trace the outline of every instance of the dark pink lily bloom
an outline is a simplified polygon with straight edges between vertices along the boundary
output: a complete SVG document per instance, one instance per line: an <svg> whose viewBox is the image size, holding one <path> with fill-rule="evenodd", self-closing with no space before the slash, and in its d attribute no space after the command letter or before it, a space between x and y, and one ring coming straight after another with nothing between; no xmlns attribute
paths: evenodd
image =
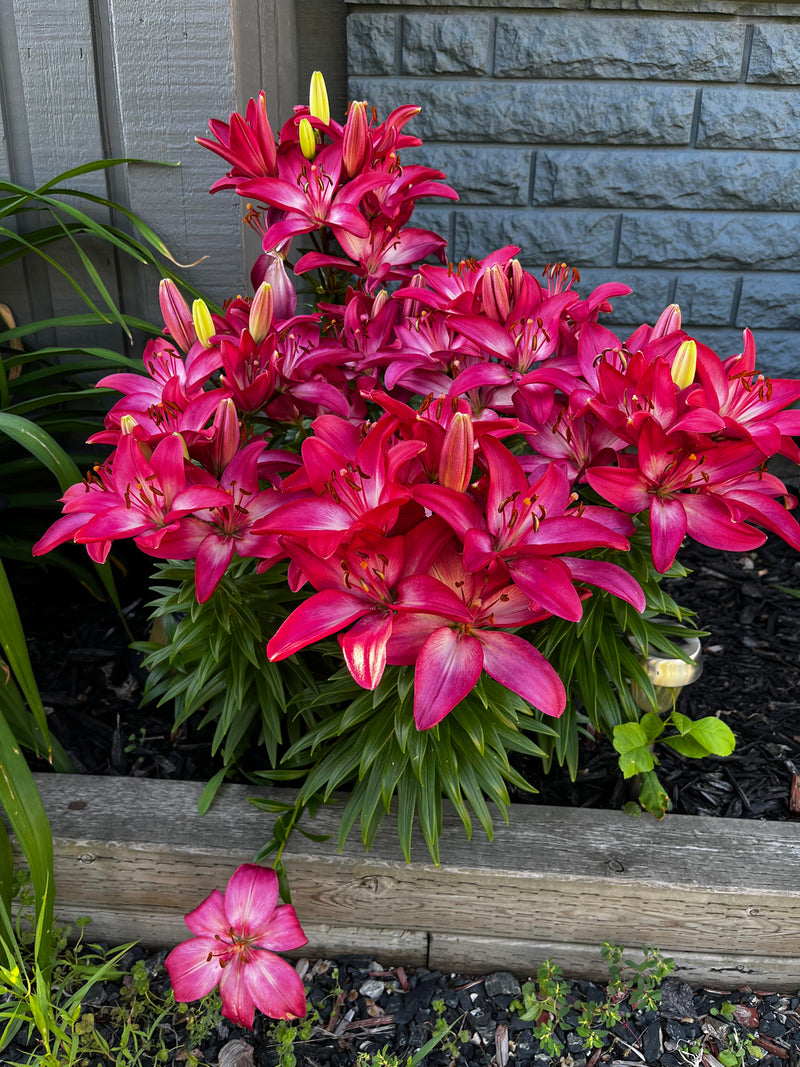
<svg viewBox="0 0 800 1067"><path fill-rule="evenodd" d="M745 329L743 352L722 362L706 346L698 345L697 378L702 388L689 396L687 403L693 407L709 407L720 416L727 433L746 436L758 446L765 457L781 452L796 462L800 461L800 452L791 437L800 434L800 410L784 410L800 398L800 381L789 379L769 379L758 373L755 366L755 342L750 331Z"/></svg>
<svg viewBox="0 0 800 1067"><path fill-rule="evenodd" d="M394 604L397 584L403 576L424 571L452 533L441 520L435 518L422 521L404 536L380 537L366 533L359 536L347 547L324 559L286 537L281 541L296 570L295 588L307 579L318 591L300 605L281 626L266 646L271 661L284 659L310 644L350 627L339 639L348 669L358 684L371 691L379 684L387 661L386 652L395 619Z"/></svg>
<svg viewBox="0 0 800 1067"><path fill-rule="evenodd" d="M116 372L101 379L97 386L116 389L124 396L112 407L105 420L105 429L91 436L90 443L117 444L122 434L120 427L122 416L129 416L135 423L129 430L137 439L152 444L175 432L186 434L189 439L203 429L223 398L230 394L224 390L203 391L203 379L191 379L184 361L176 352L173 345L164 339L158 339L147 343L143 359L145 373Z"/></svg>
<svg viewBox="0 0 800 1067"><path fill-rule="evenodd" d="M408 280L414 272L411 265L433 253L444 262L444 251L447 241L434 231L404 227L399 230L387 223L378 226L374 219L366 236L343 232L338 234L339 243L350 259L316 252L310 252L301 257L294 269L298 275L327 266L339 268L366 280L368 291L372 292L379 286L390 280Z"/></svg>
<svg viewBox="0 0 800 1067"><path fill-rule="evenodd" d="M233 166L226 177L215 182L211 189L212 193L225 188L235 188L246 180L261 177L271 177L277 175L277 154L275 136L270 125L266 107L266 95L262 90L257 98L249 100L244 118L238 113L231 114L229 124L219 120L210 120L209 126L215 141L204 138L196 138L197 142L223 158Z"/></svg>
<svg viewBox="0 0 800 1067"><path fill-rule="evenodd" d="M262 409L271 397L275 388L277 353L275 336L270 333L257 345L246 328L242 333L237 344L225 339L221 339L220 348L224 371L220 380L229 391L240 413L255 413Z"/></svg>
<svg viewBox="0 0 800 1067"><path fill-rule="evenodd" d="M158 546L159 558L196 559L195 579L196 597L201 604L210 598L234 556L274 558L278 553L277 537L254 534L253 527L285 502L284 495L273 489L259 490L258 465L267 444L258 440L239 450L221 475L217 489L220 498L215 506L205 511L202 516L187 516L179 526L164 534ZM217 483L208 477L209 489Z"/></svg>
<svg viewBox="0 0 800 1067"><path fill-rule="evenodd" d="M595 548L628 549L628 540L618 529L585 516L580 509L568 510L571 501L570 485L555 463L530 485L518 460L496 439L488 435L480 440L490 475L484 508L468 495L441 486L423 485L414 486L414 499L445 519L464 542L464 564L474 573L494 563L503 562L515 584L535 603L553 614L576 622L582 615L581 596L574 583L596 585L629 602L640 612L645 606L644 595L639 585L625 569L607 562L571 557L564 554Z"/></svg>
<svg viewBox="0 0 800 1067"><path fill-rule="evenodd" d="M186 925L195 936L169 952L165 963L177 1002L190 1002L206 996L218 985L222 1002L222 1014L237 1025L252 1029L256 1008L272 1019L289 1019L305 1017L306 999L303 983L292 966L277 954L304 946L308 942L292 905L278 905L278 880L275 870L245 863L234 872L224 894L218 889L185 917Z"/></svg>
<svg viewBox="0 0 800 1067"><path fill-rule="evenodd" d="M303 539L312 551L327 558L361 530L381 534L389 533L397 520L400 509L411 497L411 488L397 477L399 469L426 448L422 442L392 440L396 422L391 416L384 416L369 429L363 440L355 446L357 429L333 417L318 421L321 427L338 428L338 443L335 447L318 435L304 441L302 447L303 469L286 480L286 488L291 489L310 487L314 498L291 501L256 526L257 532L273 532Z"/></svg>
<svg viewBox="0 0 800 1067"><path fill-rule="evenodd" d="M281 177L244 181L236 189L240 195L254 198L284 211L284 218L269 227L264 236L264 247L274 248L288 238L329 226L336 236L341 232L366 237L369 232L368 222L356 207L366 191L387 183L391 178L386 174L365 173L341 186L342 159L340 143L324 148L312 163L305 159L299 149L281 160Z"/></svg>
<svg viewBox="0 0 800 1067"><path fill-rule="evenodd" d="M709 450L703 451L684 434L667 435L653 418L643 424L638 440L637 465L590 468L586 476L591 487L607 500L631 514L648 511L652 541L652 559L657 570L664 573L672 564L686 533L702 544L723 550L746 551L759 547L765 540L764 534L736 518L718 488L751 472L761 455L755 447L745 442L708 442Z"/></svg>
<svg viewBox="0 0 800 1067"><path fill-rule="evenodd" d="M161 441L147 461L139 444L131 435L124 435L109 464L99 468L90 481L71 486L63 496L64 514L33 547L33 555L42 555L68 540L87 545L91 558L103 562L114 540L133 537L138 547L149 555L158 555L162 540L170 533L176 531L184 518L194 512L227 503L227 494L218 488L188 483L183 443L179 435L173 434Z"/></svg>
<svg viewBox="0 0 800 1067"><path fill-rule="evenodd" d="M489 573L473 574L465 569L460 555L452 545L440 552L429 573L409 577L398 583L397 614L387 652L389 662L396 664L415 664L414 722L420 731L436 725L471 692L483 671L543 712L556 718L564 710L566 698L563 684L554 669L534 646L518 635L505 632L504 628L515 628L542 620L548 613L531 607L527 596L501 576L492 578Z"/></svg>

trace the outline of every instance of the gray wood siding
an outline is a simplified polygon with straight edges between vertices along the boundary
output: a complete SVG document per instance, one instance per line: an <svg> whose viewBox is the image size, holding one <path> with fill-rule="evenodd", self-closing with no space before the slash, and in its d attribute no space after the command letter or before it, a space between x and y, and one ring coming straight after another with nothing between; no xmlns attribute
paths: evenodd
<svg viewBox="0 0 800 1067"><path fill-rule="evenodd" d="M123 156L181 164L177 169L139 163L83 178L81 188L128 205L160 234L180 263L197 263L186 275L214 301L249 291L248 268L259 248L242 231L243 204L232 192L209 196L208 188L226 169L222 160L194 143L195 137L206 135L209 117L226 118L263 87L267 92L270 118L276 128L291 114L291 106L305 94L310 70L321 66L332 85L335 107L343 108L345 87L344 0L109 0L0 0L0 177L35 186L72 167L95 159ZM69 285L39 262L29 262L25 268L0 272L0 300L11 305L19 322L82 309ZM157 320L157 274L143 272L106 251L101 260L105 280L127 311Z"/></svg>

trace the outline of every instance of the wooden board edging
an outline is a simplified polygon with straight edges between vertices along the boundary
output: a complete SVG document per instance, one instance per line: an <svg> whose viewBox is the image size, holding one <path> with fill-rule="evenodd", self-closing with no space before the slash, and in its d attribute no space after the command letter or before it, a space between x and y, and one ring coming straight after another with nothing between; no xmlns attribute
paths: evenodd
<svg viewBox="0 0 800 1067"><path fill-rule="evenodd" d="M796 991L800 986L800 824L668 816L659 823L648 817L633 819L618 812L517 805L491 844L478 829L470 844L457 817L446 815L440 869L433 865L423 846L414 848L411 865L403 861L389 817L368 854L354 831L340 854L334 848L339 810L324 806L308 828L335 838L318 844L296 835L284 855L296 909L311 939L306 952L329 956L346 952L384 956L383 963L425 961L439 969L469 972L508 968L526 977L549 955L568 973L595 976L600 945L605 939L631 950L650 943L677 960L678 972L694 981ZM195 812L203 783L43 774L36 777L53 828L56 851L57 913L66 918L93 916L92 939L175 943L186 938L181 916L215 887L223 888L236 865L249 860L268 836L272 818L247 803L247 797L267 792L246 786L224 786L210 811L202 818ZM291 798L291 790L269 790L271 797Z"/></svg>

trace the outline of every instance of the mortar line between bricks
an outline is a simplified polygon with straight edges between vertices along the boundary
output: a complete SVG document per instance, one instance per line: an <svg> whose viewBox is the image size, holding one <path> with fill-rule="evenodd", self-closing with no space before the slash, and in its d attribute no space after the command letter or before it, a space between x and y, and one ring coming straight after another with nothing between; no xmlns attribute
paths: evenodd
<svg viewBox="0 0 800 1067"><path fill-rule="evenodd" d="M689 147L693 149L697 148L697 142L702 102L702 87L696 90L689 143Z"/></svg>
<svg viewBox="0 0 800 1067"><path fill-rule="evenodd" d="M617 218L615 225L615 232L612 251L612 259L614 264L618 266L623 222L623 215L621 212Z"/></svg>
<svg viewBox="0 0 800 1067"><path fill-rule="evenodd" d="M496 16L493 16L491 22L491 26L489 44L490 67L489 74L491 78L495 78L496 63L497 24L498 20Z"/></svg>
<svg viewBox="0 0 800 1067"><path fill-rule="evenodd" d="M745 83L748 75L751 56L754 33L754 25L748 24L745 30L745 37L743 50L742 65L740 76L740 83Z"/></svg>
<svg viewBox="0 0 800 1067"><path fill-rule="evenodd" d="M735 283L731 309L730 326L735 328L736 324L736 320L738 316L741 299L741 295L743 286L743 277L740 276Z"/></svg>
<svg viewBox="0 0 800 1067"><path fill-rule="evenodd" d="M538 151L534 150L531 155L531 161L529 171L529 179L527 205L533 208L534 204L534 196L536 172L538 155Z"/></svg>
<svg viewBox="0 0 800 1067"><path fill-rule="evenodd" d="M396 24L394 38L394 47L395 51L394 60L395 71L397 72L397 76L403 76L402 65L402 56L404 33L404 24L405 20L403 14L396 20Z"/></svg>

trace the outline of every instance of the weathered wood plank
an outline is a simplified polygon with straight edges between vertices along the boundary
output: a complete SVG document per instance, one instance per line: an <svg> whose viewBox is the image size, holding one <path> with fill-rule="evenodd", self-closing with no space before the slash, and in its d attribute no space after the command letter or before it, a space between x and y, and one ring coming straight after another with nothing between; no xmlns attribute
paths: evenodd
<svg viewBox="0 0 800 1067"><path fill-rule="evenodd" d="M166 5L159 0L142 0L134 6L125 0L110 0L111 42L122 126L122 143L127 156L182 163L178 169L132 164L128 177L129 202L132 209L148 221L182 262L193 262L206 255L207 259L188 273L198 287L216 301L246 290L239 235L242 210L239 197L227 192L211 199L207 190L227 169L223 161L194 143L194 137L206 134L209 117L227 118L235 106L230 3L197 5L189 0L176 0ZM157 322L157 291L146 293L145 313Z"/></svg>
<svg viewBox="0 0 800 1067"><path fill-rule="evenodd" d="M670 816L659 823L611 812L516 806L509 827L499 827L493 844L479 837L469 844L457 819L447 819L442 840L442 866L437 870L423 848L415 847L410 866L403 862L389 819L368 855L354 836L339 855L331 841L316 843L297 837L284 854L296 907L304 921L337 927L357 916L362 927L382 927L389 915L394 925L436 936L475 937L596 946L605 940L629 946L655 942L666 954L693 953L790 960L800 958L800 829L794 825ZM236 864L250 859L267 837L271 819L245 802L256 791L244 786L227 786L204 818L195 815L202 784L47 775L38 778L57 842L57 886L61 906L184 909L226 881ZM336 834L338 811L322 808L312 825L315 832ZM290 797L290 791L269 791L271 796Z"/></svg>
<svg viewBox="0 0 800 1067"><path fill-rule="evenodd" d="M498 969L508 970L521 977L532 977L545 960L552 959L568 977L581 978L606 983L609 977L608 965L602 958L599 944L584 945L565 942L515 940L511 938L487 938L471 935L448 935L433 933L430 938L428 967L446 972L485 974ZM706 953L678 951L669 954L674 962L673 974L691 984L712 984L716 990L734 990L748 983L755 988L788 990L795 992L800 982L800 964L795 957ZM625 946L632 959L638 959L640 944ZM658 931L654 931L652 940L657 940Z"/></svg>
<svg viewBox="0 0 800 1067"><path fill-rule="evenodd" d="M428 959L428 935L421 931L350 925L331 926L324 924L302 921L308 944L285 954L292 958L307 957L324 958L350 954L369 955L386 964L406 964L412 966L426 966ZM145 948L170 948L192 936L184 921L184 910L137 908L73 904L58 905L58 919L60 923L72 923L87 916L93 921L85 928L84 939L90 942L102 941L118 945L135 939Z"/></svg>
<svg viewBox="0 0 800 1067"><path fill-rule="evenodd" d="M56 5L50 0L13 0L24 105L28 118L30 149L34 180L41 183L70 168L103 157L103 151L94 74L94 51L89 6L84 0L60 0ZM106 187L103 173L85 176L82 187L99 195L105 195Z"/></svg>

